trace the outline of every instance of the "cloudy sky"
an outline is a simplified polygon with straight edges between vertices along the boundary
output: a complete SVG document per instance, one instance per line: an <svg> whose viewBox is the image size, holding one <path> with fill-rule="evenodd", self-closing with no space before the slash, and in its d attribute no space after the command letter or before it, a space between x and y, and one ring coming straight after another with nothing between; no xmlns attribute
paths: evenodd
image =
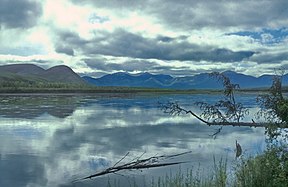
<svg viewBox="0 0 288 187"><path fill-rule="evenodd" d="M168 74L175 76L191 75L204 72L231 70L256 76L273 73L276 68L288 68L288 0L245 0L241 1L205 0L80 0L0 0L0 65L16 63L32 63L47 68L56 65L67 65L81 75L90 75L96 77L109 73L121 71L132 73L146 72Z"/></svg>

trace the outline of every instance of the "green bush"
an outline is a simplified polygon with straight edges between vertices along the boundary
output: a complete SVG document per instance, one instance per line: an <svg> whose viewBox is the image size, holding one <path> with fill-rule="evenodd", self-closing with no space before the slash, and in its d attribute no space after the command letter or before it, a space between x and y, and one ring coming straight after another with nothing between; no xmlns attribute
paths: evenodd
<svg viewBox="0 0 288 187"><path fill-rule="evenodd" d="M288 156L287 145L283 145L281 146L272 146L268 148L263 154L243 160L237 165L235 186L238 187L288 187Z"/></svg>

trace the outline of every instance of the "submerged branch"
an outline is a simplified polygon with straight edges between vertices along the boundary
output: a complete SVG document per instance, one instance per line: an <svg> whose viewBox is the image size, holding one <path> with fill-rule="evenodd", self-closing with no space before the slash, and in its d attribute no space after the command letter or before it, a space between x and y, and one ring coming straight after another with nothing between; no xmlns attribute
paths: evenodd
<svg viewBox="0 0 288 187"><path fill-rule="evenodd" d="M75 180L74 182L80 181L83 180L90 179L101 176L109 174L115 174L123 170L132 170L145 169L161 167L168 166L176 165L184 163L188 163L184 161L178 162L170 162L160 163L160 161L164 161L168 159L173 158L187 154L191 153L191 151L187 151L189 152L185 152L177 154L171 155L167 155L155 156L144 159L137 159L136 161L132 161L124 164L118 164L125 159L129 153L128 153L117 162L114 164L115 165L104 170L83 178Z"/></svg>

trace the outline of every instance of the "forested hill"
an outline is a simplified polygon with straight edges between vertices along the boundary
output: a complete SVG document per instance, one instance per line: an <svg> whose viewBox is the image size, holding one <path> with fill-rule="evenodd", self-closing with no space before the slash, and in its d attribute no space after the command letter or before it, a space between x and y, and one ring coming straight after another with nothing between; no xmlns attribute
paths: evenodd
<svg viewBox="0 0 288 187"><path fill-rule="evenodd" d="M70 68L67 66L62 65L53 67L48 69L44 69L38 66L31 64L13 64L11 65L6 65L0 66L0 84L4 85L7 84L26 84L24 83L35 84L55 83L76 84L86 84L84 80Z"/></svg>

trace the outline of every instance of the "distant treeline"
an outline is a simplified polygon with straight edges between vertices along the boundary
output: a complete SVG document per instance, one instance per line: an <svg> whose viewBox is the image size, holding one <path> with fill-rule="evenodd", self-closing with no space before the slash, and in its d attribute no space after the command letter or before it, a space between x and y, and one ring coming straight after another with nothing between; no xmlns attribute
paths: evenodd
<svg viewBox="0 0 288 187"><path fill-rule="evenodd" d="M116 92L117 93L137 93L141 92L150 93L174 93L193 94L197 94L201 93L203 94L218 93L222 90L202 90L204 89L198 90L195 89L187 90L161 89L157 88L150 88L128 87L100 87L88 84L80 84L70 83L56 82L34 81L26 81L16 80L18 81L12 80L14 81L0 81L0 93L44 93L46 92L57 93L112 93ZM248 89L238 90L241 92L252 92L265 91L269 90L264 88L262 89ZM283 88L284 92L288 89Z"/></svg>
<svg viewBox="0 0 288 187"><path fill-rule="evenodd" d="M38 92L42 90L43 91L56 90L54 91L61 90L77 90L88 89L89 87L88 85L82 84L63 83L61 82L46 82L22 81L6 81L4 82L0 82L0 92L16 92L14 93L21 92Z"/></svg>
<svg viewBox="0 0 288 187"><path fill-rule="evenodd" d="M166 89L142 88L128 87L100 87L88 84L77 84L57 82L42 82L36 81L38 82L30 81L7 81L3 82L0 82L0 93L143 93L176 93L174 92L181 93L200 93L196 90L185 91L181 91Z"/></svg>
<svg viewBox="0 0 288 187"><path fill-rule="evenodd" d="M3 82L0 82L0 88L16 88L14 89L21 88L70 88L87 87L86 85L82 84L77 84L58 82L43 82L25 81L7 81Z"/></svg>

